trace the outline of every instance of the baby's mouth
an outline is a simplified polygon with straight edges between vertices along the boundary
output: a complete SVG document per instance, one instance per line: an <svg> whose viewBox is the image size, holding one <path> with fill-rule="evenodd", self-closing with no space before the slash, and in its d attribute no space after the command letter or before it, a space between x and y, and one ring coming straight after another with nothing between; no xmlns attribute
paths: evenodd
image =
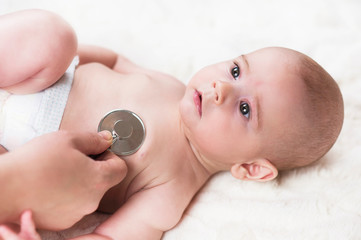
<svg viewBox="0 0 361 240"><path fill-rule="evenodd" d="M196 107L200 116L202 116L202 93L196 90L195 91L193 95L193 99Z"/></svg>

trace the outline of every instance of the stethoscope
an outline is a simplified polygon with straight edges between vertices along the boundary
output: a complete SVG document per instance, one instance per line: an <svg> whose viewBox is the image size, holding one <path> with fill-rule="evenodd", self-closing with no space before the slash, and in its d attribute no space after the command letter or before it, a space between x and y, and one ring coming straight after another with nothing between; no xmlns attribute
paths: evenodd
<svg viewBox="0 0 361 240"><path fill-rule="evenodd" d="M104 116L101 120L98 127L98 131L108 130L112 133L113 137L113 142L109 150L113 152L118 155L130 155L136 152L142 145L144 141L145 135L145 128L144 124L142 120L138 115L131 111L119 109L111 111Z"/></svg>

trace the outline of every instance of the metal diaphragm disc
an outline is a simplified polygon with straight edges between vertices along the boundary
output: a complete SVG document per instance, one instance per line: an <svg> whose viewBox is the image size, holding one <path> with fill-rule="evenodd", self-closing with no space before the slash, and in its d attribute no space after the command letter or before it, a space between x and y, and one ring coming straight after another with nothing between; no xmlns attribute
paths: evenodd
<svg viewBox="0 0 361 240"><path fill-rule="evenodd" d="M145 135L145 127L143 122L140 117L133 112L126 110L117 109L110 112L105 115L101 120L98 127L98 131L108 130L112 133L113 137L113 143L110 148L111 151L118 155L130 155L136 152L140 148L144 141Z"/></svg>

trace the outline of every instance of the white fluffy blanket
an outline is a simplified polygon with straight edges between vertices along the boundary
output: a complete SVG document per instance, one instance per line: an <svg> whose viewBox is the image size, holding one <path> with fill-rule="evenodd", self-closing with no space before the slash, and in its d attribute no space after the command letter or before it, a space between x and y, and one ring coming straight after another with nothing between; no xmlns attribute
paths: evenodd
<svg viewBox="0 0 361 240"><path fill-rule="evenodd" d="M361 233L361 70L361 0L304 0L300 1L280 0L210 0L206 1L186 0L177 1L155 0L83 0L69 1L47 0L0 0L0 14L26 8L39 8L51 10L60 14L73 25L78 34L80 42L103 45L120 52L141 65L169 73L174 75L186 83L191 76L200 67L266 46L284 46L304 52L320 63L339 83L344 96L345 108L345 122L340 138L330 153L319 162L309 167L284 173L275 181L268 183L241 182L234 179L227 173L218 174L201 190L185 213L179 225L164 235L163 240L188 239L225 239L229 240L238 239L361 239ZM107 216L97 214L93 214L69 230L58 233L43 232L44 239L59 239L90 230Z"/></svg>

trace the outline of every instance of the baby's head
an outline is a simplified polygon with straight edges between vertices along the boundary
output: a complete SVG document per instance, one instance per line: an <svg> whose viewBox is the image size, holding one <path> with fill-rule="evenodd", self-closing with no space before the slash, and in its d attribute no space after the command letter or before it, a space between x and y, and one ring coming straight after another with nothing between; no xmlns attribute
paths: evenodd
<svg viewBox="0 0 361 240"><path fill-rule="evenodd" d="M339 89L335 81L323 68L310 58L299 52L284 48L274 47L261 49L229 61L209 66L196 73L189 83L184 97L180 105L180 111L185 133L198 157L210 171L230 170L235 178L263 181L275 178L279 170L284 170L307 165L321 158L334 144L340 132L343 121L343 100Z"/></svg>

